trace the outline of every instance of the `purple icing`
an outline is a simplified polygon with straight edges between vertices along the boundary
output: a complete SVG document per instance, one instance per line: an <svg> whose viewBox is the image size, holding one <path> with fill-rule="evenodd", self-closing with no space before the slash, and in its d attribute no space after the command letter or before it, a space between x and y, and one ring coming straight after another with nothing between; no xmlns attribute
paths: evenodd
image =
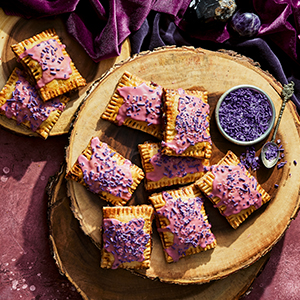
<svg viewBox="0 0 300 300"><path fill-rule="evenodd" d="M163 141L162 144L163 147L167 146L176 152L176 154L182 154L189 146L193 146L200 142L206 142L211 143L211 138L209 132L208 134L209 124L208 118L209 112L209 105L203 101L199 98L188 94L182 89L178 89L179 98L178 103L178 113L176 117L175 128L177 133L173 141L167 142Z"/></svg>
<svg viewBox="0 0 300 300"><path fill-rule="evenodd" d="M40 43L29 49L26 49L20 56L20 60L28 55L39 63L42 69L42 74L41 78L37 82L37 87L40 88L50 82L54 79L68 79L72 73L71 64L70 65L71 60L69 56L64 56L62 50L66 46L58 43L55 39L49 39Z"/></svg>
<svg viewBox="0 0 300 300"><path fill-rule="evenodd" d="M157 181L164 177L172 178L177 177L184 177L190 174L198 173L204 171L204 167L201 159L198 159L190 157L174 157L161 154L161 149L158 149L158 152L150 159L150 163L154 166L154 171L146 173L146 178L153 181Z"/></svg>
<svg viewBox="0 0 300 300"><path fill-rule="evenodd" d="M135 87L129 86L125 86L118 89L119 93L124 98L124 102L119 109L116 119L120 127L123 124L126 118L131 118L134 120L147 122L148 126L153 124L157 125L161 123L161 104L162 89L159 85L155 88L151 88L144 83L140 85Z"/></svg>
<svg viewBox="0 0 300 300"><path fill-rule="evenodd" d="M211 172L213 173L214 177L213 185L211 193L208 195L210 198L217 197L221 200L214 206L219 207L225 204L226 208L222 213L222 215L227 216L240 213L243 209L247 209L248 207L253 206L257 209L262 205L262 197L261 193L256 190L258 184L256 179L252 176L251 178L246 175L245 171L245 167L241 164L235 166L219 165L215 165L211 166Z"/></svg>
<svg viewBox="0 0 300 300"><path fill-rule="evenodd" d="M214 242L215 238L210 229L211 225L209 224L201 213L201 208L203 204L203 199L199 197L181 199L180 197L176 198L167 192L163 192L163 198L166 203L164 206L156 211L157 214L166 217L170 223L166 228L158 228L158 232L172 232L174 236L174 240L172 245L164 250L172 257L173 261L178 261L181 257L186 255L186 251L191 247L195 248L199 246L203 248Z"/></svg>
<svg viewBox="0 0 300 300"><path fill-rule="evenodd" d="M141 218L137 219L133 219L128 222L124 223L119 221L115 219L103 219L103 246L106 251L112 253L114 257L114 261L111 269L116 269L119 265L123 263L136 261L141 262L144 260L144 251L146 248L146 246L150 239L150 235L144 232L143 228L144 226L144 220Z"/></svg>
<svg viewBox="0 0 300 300"><path fill-rule="evenodd" d="M46 102L43 101L38 94L37 90L26 79L23 74L21 70L16 69L15 71L18 76L18 79L15 85L15 89L12 93L11 98L7 99L5 103L0 107L1 111L5 112L6 118L15 118L18 124L29 122L32 131L36 131L39 127L49 116L52 111L58 110L63 111L65 107L65 104L61 103L58 98L52 99Z"/></svg>
<svg viewBox="0 0 300 300"><path fill-rule="evenodd" d="M116 153L105 143L100 142L99 137L94 137L91 141L92 154L90 160L82 154L78 157L78 161L83 174L83 178L90 191L95 193L106 192L126 200L130 199L132 195L129 191L133 181L132 179L131 166L132 164L130 160L126 159L121 166L118 162L115 155Z"/></svg>

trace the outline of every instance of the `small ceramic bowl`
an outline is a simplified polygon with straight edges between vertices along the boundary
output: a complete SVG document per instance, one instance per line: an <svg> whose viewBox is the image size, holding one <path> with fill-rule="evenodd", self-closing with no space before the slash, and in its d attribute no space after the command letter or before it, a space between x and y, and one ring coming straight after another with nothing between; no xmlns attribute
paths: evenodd
<svg viewBox="0 0 300 300"><path fill-rule="evenodd" d="M219 130L226 139L235 144L245 146L250 146L262 141L268 136L274 125L276 112L273 102L267 94L261 89L252 85L240 85L229 89L220 97L217 103L215 111L216 122ZM261 116L263 111L262 107L270 112L270 115L264 119L264 125L260 124L257 116ZM255 124L260 128L264 127L261 132L255 132ZM247 134L246 129L249 130L249 129L256 134L252 134L253 138L249 138L250 134ZM231 132L228 131L229 126L235 129ZM239 102L236 100L231 100L234 96ZM225 129L225 123L229 125ZM244 115L248 115L248 117L243 117Z"/></svg>

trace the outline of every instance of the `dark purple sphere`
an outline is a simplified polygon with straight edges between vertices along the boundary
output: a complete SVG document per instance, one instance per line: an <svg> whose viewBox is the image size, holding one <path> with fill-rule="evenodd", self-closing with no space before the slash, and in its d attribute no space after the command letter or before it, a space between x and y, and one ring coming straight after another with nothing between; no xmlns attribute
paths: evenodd
<svg viewBox="0 0 300 300"><path fill-rule="evenodd" d="M261 22L259 18L256 14L249 12L243 12L239 10L232 17L231 25L234 30L239 33L240 36L251 37L257 34L261 25Z"/></svg>

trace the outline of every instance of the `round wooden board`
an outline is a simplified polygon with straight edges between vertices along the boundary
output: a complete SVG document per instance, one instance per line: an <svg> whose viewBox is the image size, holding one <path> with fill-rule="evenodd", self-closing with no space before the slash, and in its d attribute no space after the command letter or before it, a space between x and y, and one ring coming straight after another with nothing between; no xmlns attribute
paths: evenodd
<svg viewBox="0 0 300 300"><path fill-rule="evenodd" d="M128 38L122 46L122 51L120 56L104 60L99 63L95 63L86 53L82 47L68 34L62 21L60 18L26 19L14 16L7 16L0 7L0 66L0 90L4 86L13 70L17 66L22 67L16 60L10 46L43 31L49 28L54 28L61 40L66 45L66 49L82 76L86 79L87 85L72 95L71 99L55 125L49 135L54 136L64 134L69 131L73 116L82 102L92 89L98 79L117 62L127 59L130 55L130 44ZM39 136L24 126L18 126L15 121L8 119L4 116L0 114L0 125L16 133L29 136Z"/></svg>
<svg viewBox="0 0 300 300"><path fill-rule="evenodd" d="M217 129L214 114L214 107L221 94L228 89L238 84L249 84L257 86L266 92L274 102L277 114L280 108L281 100L280 95L282 87L267 73L263 71L248 59L233 53L216 52L188 47L177 48L173 47L165 47L152 52L146 52L136 56L112 70L100 81L99 85L81 108L70 136L70 141L66 156L68 171L88 144L92 136L98 136L134 163L141 166L137 145L147 140L156 140L147 134L125 127L119 127L100 118L113 93L118 81L126 70L146 80L151 80L166 88L196 88L208 90L211 120L210 125L213 144L213 153L210 164L216 163L229 149L238 155L245 151L245 147L233 145L223 138ZM287 162L284 168L268 170L262 167L254 174L258 181L273 198L269 203L252 214L238 229L234 230L212 205L209 200L204 203L218 244L215 249L187 257L175 263L167 264L164 256L162 247L156 229L153 235L153 248L150 268L137 273L152 279L158 278L162 281L182 284L195 283L203 283L222 278L252 264L269 251L284 233L298 210L299 198L300 167L292 162L298 159L300 151L299 122L294 107L290 102L283 115L278 135L282 142ZM68 189L74 214L79 220L83 231L92 238L96 245L101 246L102 207L107 204L78 183L69 180ZM147 203L147 195L141 183L128 205ZM262 143L256 145L257 155L259 155ZM279 188L275 188L275 184L279 184Z"/></svg>
<svg viewBox="0 0 300 300"><path fill-rule="evenodd" d="M82 231L70 208L70 200L67 195L66 183L64 179L64 168L62 168L61 173L52 178L51 184L49 186L49 216L50 238L54 258L60 271L75 285L78 291L84 299L109 299L113 300L117 299L130 300L142 299L146 300L165 299L173 299L190 300L194 299L209 300L232 300L237 299L246 292L261 269L269 258L268 254L249 267L239 271L221 280L201 285L186 285L182 286L163 283L158 281L146 280L127 271L123 270L105 270L100 267L100 251L86 235Z"/></svg>

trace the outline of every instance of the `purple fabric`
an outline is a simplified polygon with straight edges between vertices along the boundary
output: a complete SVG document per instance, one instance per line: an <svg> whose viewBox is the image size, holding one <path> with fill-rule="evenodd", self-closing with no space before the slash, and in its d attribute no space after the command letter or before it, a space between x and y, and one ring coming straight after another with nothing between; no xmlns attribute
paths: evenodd
<svg viewBox="0 0 300 300"><path fill-rule="evenodd" d="M252 58L261 64L263 69L267 70L274 75L276 79L283 83L293 80L295 84L295 96L293 100L300 111L300 87L298 50L300 33L300 3L295 0L252 0L236 1L238 7L255 12L261 19L262 25L258 34L254 39L241 39L231 29L229 23L216 22L211 26L190 27L188 20L182 20L190 0L153 0L149 1L139 0L113 0L109 1L91 0L52 0L0 0L0 5L7 14L19 15L29 18L59 15L64 19L67 30L82 46L88 54L95 62L115 56L120 54L122 42L130 35L133 53L137 53L143 50L153 49L164 45L192 45L214 50L221 48L233 49Z"/></svg>
<svg viewBox="0 0 300 300"><path fill-rule="evenodd" d="M68 31L78 41L93 60L97 62L120 54L122 42L130 36L133 53L137 53L143 50L153 49L164 45L192 45L214 50L221 48L228 48L250 57L261 64L263 70L268 70L278 80L284 84L291 80L295 81L295 96L293 100L300 112L300 85L298 52L300 32L300 3L295 0L236 0L238 7L246 10L255 12L261 19L262 25L258 35L252 39L239 38L231 29L229 23L214 22L212 26L191 26L188 21L183 19L190 0L113 0L109 1L91 0L71 0L67 1L61 0L0 0L0 5L7 14L14 14L28 17L42 17L60 15L64 20Z"/></svg>
<svg viewBox="0 0 300 300"><path fill-rule="evenodd" d="M23 16L27 18L60 15L64 18L68 32L79 42L88 54L95 62L118 55L120 54L122 42L129 36L131 32L138 30L151 11L162 12L171 16L176 25L179 23L188 5L190 0L153 0L149 1L139 0L112 0L108 1L92 0L69 0L71 1L59 0L54 1L48 0L14 0L10 1L4 0L0 0L0 5L8 15L16 15Z"/></svg>
<svg viewBox="0 0 300 300"><path fill-rule="evenodd" d="M183 21L177 26L168 18L164 14L156 13L148 16L138 31L131 34L132 53L137 53L143 51L166 45L191 45L197 47L201 47L212 50L225 49L230 49L251 58L260 64L262 69L268 71L279 81L284 84L294 80L295 86L295 93L292 99L300 113L300 80L298 51L297 46L300 33L300 4L297 6L289 1L283 1L269 0L265 1L253 0L253 6L249 4L249 10L256 8L255 12L259 15L262 21L262 26L257 36L252 39L248 39L237 36L232 30L228 23L215 23L211 26L201 27L197 30L188 31L188 23Z"/></svg>

